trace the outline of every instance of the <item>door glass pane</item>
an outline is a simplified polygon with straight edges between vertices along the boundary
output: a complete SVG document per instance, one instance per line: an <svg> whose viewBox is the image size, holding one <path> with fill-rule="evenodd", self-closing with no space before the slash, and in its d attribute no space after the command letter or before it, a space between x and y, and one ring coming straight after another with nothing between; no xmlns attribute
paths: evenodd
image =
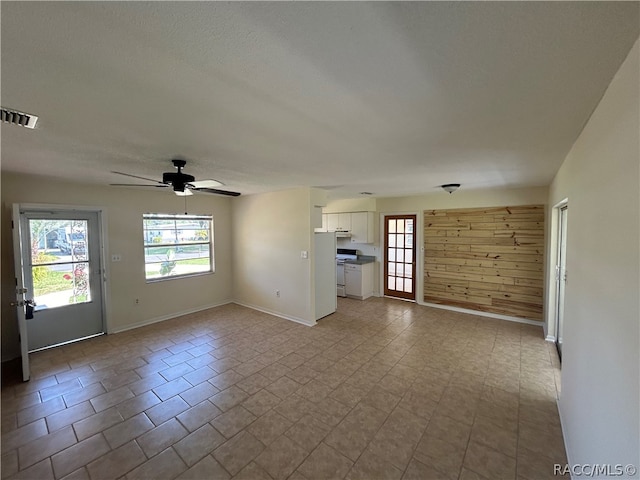
<svg viewBox="0 0 640 480"><path fill-rule="evenodd" d="M67 220L29 219L29 233L31 256L31 272L36 309L50 308L91 301L89 279L88 246L88 222L84 220Z"/></svg>
<svg viewBox="0 0 640 480"><path fill-rule="evenodd" d="M395 260L396 262L396 249L392 248L388 248L388 261L394 262Z"/></svg>
<svg viewBox="0 0 640 480"><path fill-rule="evenodd" d="M412 293L412 280L410 279L404 279L404 292L411 293Z"/></svg>
<svg viewBox="0 0 640 480"><path fill-rule="evenodd" d="M411 249L408 249L404 250L404 261L407 263L412 263L413 261L413 252Z"/></svg>
<svg viewBox="0 0 640 480"><path fill-rule="evenodd" d="M388 275L393 276L397 275L396 274L396 271L395 266L396 268L396 263L390 262L388 264Z"/></svg>
<svg viewBox="0 0 640 480"><path fill-rule="evenodd" d="M412 219L407 219L406 222L406 233L413 233L414 231L414 220Z"/></svg>
<svg viewBox="0 0 640 480"><path fill-rule="evenodd" d="M395 234L392 234L388 235L388 246L391 247L395 247L396 245L396 236Z"/></svg>
<svg viewBox="0 0 640 480"><path fill-rule="evenodd" d="M399 276L404 276L404 273L405 265L401 263L398 263L397 266L396 275Z"/></svg>
<svg viewBox="0 0 640 480"><path fill-rule="evenodd" d="M395 233L396 231L396 220L394 219L392 220L388 220L388 232L391 233Z"/></svg>
<svg viewBox="0 0 640 480"><path fill-rule="evenodd" d="M389 276L388 279L388 289L391 290L395 290L396 282L395 283L396 277L393 276Z"/></svg>
<svg viewBox="0 0 640 480"><path fill-rule="evenodd" d="M397 233L404 233L405 231L405 221L401 219L399 220L397 220Z"/></svg>
<svg viewBox="0 0 640 480"><path fill-rule="evenodd" d="M403 290L404 283L404 279L402 278L396 277L396 286L395 290L402 292Z"/></svg>
<svg viewBox="0 0 640 480"><path fill-rule="evenodd" d="M401 247L404 245L404 237L406 237L402 234L397 234L396 245L396 246Z"/></svg>
<svg viewBox="0 0 640 480"><path fill-rule="evenodd" d="M404 246L408 248L412 248L413 244L413 235L411 234L407 234L406 236L405 234L404 245Z"/></svg>
<svg viewBox="0 0 640 480"><path fill-rule="evenodd" d="M396 260L396 261L400 262L404 262L405 260L405 254L403 249L397 249Z"/></svg>

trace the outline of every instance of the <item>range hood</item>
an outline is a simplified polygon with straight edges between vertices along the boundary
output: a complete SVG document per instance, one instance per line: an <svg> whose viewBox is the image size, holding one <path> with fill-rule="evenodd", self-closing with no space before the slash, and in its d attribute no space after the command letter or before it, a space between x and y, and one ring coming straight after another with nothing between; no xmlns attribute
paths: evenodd
<svg viewBox="0 0 640 480"><path fill-rule="evenodd" d="M351 237L351 232L347 231L335 231L336 235L336 237L341 238L347 238Z"/></svg>

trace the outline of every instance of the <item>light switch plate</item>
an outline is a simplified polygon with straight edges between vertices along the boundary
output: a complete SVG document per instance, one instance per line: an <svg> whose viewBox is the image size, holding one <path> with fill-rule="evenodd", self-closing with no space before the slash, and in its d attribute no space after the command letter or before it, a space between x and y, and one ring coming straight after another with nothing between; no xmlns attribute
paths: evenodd
<svg viewBox="0 0 640 480"><path fill-rule="evenodd" d="M308 257L308 251L301 251L301 258L303 259L307 259Z"/></svg>

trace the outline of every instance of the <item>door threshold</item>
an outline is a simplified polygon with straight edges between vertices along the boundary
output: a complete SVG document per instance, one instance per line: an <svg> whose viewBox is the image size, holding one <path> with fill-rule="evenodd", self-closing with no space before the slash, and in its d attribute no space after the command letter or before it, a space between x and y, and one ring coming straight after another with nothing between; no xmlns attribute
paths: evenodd
<svg viewBox="0 0 640 480"><path fill-rule="evenodd" d="M414 299L409 299L398 297L387 295L385 295L382 297L392 299L399 300L411 303L416 303L418 302Z"/></svg>
<svg viewBox="0 0 640 480"><path fill-rule="evenodd" d="M29 354L38 352L74 343L89 339L100 336L106 334L103 332L95 334L75 339L60 343L43 347L38 349L28 351Z"/></svg>

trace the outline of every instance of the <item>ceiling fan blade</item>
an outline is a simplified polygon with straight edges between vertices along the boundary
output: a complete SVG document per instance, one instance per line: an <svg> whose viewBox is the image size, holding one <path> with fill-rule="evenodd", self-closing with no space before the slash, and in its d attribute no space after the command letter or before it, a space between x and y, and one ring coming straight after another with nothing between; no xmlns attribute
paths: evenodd
<svg viewBox="0 0 640 480"><path fill-rule="evenodd" d="M225 185L223 183L213 179L208 179L206 180L201 180L190 182L189 184L196 188L213 188Z"/></svg>
<svg viewBox="0 0 640 480"><path fill-rule="evenodd" d="M108 184L111 186L116 186L137 187L145 187L164 188L169 187L169 185L163 184L146 185L144 184Z"/></svg>
<svg viewBox="0 0 640 480"><path fill-rule="evenodd" d="M236 192L222 190L210 188L191 188L191 190L199 192L220 195L231 196L236 197L241 195L240 193Z"/></svg>
<svg viewBox="0 0 640 480"><path fill-rule="evenodd" d="M148 181L157 183L164 184L163 182L153 179L148 178L135 175L116 171L112 171L111 173L117 174L134 178L136 178Z"/></svg>

